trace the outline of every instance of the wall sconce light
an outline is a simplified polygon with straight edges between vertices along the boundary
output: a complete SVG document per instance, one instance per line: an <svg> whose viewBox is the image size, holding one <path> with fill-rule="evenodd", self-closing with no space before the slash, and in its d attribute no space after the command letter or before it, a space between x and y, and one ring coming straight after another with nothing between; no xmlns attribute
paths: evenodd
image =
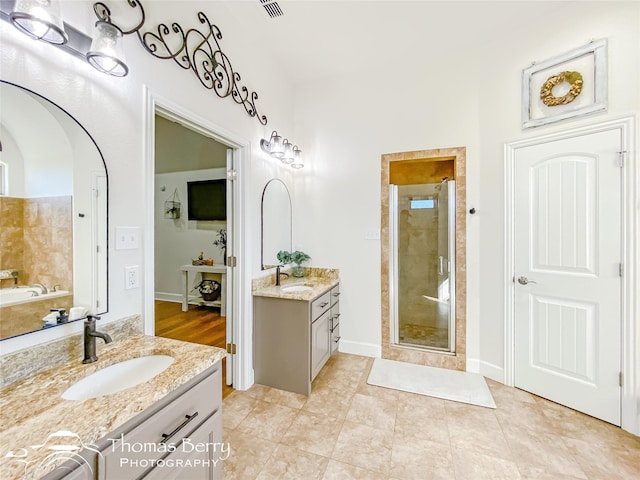
<svg viewBox="0 0 640 480"><path fill-rule="evenodd" d="M103 12L103 16L96 22L94 32L93 39L89 50L86 55L87 60L93 67L102 72L117 77L122 77L128 75L128 68L126 64L122 40L123 34L121 29L111 23L108 13Z"/></svg>
<svg viewBox="0 0 640 480"><path fill-rule="evenodd" d="M269 140L261 139L260 145L262 150L267 153L274 157L279 158L283 157L284 151L282 141L282 137L274 130L271 135Z"/></svg>
<svg viewBox="0 0 640 480"><path fill-rule="evenodd" d="M301 157L301 151L297 145L293 145L286 139L282 140L282 137L274 130L271 135L269 140L261 139L260 144L261 148L264 152L270 154L272 157L280 159L284 163L298 169L303 167L304 163Z"/></svg>
<svg viewBox="0 0 640 480"><path fill-rule="evenodd" d="M293 148L294 158L292 164L291 162L291 167L296 169L300 169L304 167L304 161L301 155L301 150L297 148L297 146Z"/></svg>
<svg viewBox="0 0 640 480"><path fill-rule="evenodd" d="M290 164L294 161L293 154L293 150L292 145L286 138L283 143L284 148L284 152L281 161L286 164Z"/></svg>
<svg viewBox="0 0 640 480"><path fill-rule="evenodd" d="M12 10L9 14L9 18L11 23L22 32L35 39L42 40L52 44L59 45L65 44L68 40L68 36L65 31L61 12L59 0L17 0Z"/></svg>

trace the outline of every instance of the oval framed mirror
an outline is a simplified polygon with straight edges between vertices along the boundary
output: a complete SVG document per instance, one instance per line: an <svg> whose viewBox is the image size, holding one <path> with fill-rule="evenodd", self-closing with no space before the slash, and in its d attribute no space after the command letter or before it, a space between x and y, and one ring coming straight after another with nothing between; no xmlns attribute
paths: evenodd
<svg viewBox="0 0 640 480"><path fill-rule="evenodd" d="M83 318L89 313L102 314L108 311L108 179L106 165L101 151L88 131L64 109L36 92L2 80L0 84L0 102L2 106L0 124L0 340L26 334Z"/></svg>
<svg viewBox="0 0 640 480"><path fill-rule="evenodd" d="M277 177L268 181L263 190L261 206L261 270L275 267L279 263L276 256L279 250L292 250L292 206L290 194L285 183Z"/></svg>

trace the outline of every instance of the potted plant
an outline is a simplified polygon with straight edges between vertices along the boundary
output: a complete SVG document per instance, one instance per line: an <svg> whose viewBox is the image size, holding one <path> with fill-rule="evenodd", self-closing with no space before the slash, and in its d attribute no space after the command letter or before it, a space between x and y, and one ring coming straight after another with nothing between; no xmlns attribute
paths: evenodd
<svg viewBox="0 0 640 480"><path fill-rule="evenodd" d="M226 249L227 243L227 233L226 229L222 229L217 232L216 236L216 240L213 241L213 245L217 246L222 249L223 261L224 265L228 264L227 263Z"/></svg>
<svg viewBox="0 0 640 480"><path fill-rule="evenodd" d="M220 283L215 280L207 279L203 279L199 284L194 287L195 291L197 289L200 294L205 301L212 301L217 300L220 295L221 291L221 287Z"/></svg>
<svg viewBox="0 0 640 480"><path fill-rule="evenodd" d="M309 260L311 257L307 254L301 251L288 252L284 250L280 250L277 255L277 259L283 264L293 263L295 264L292 268L292 272L291 272L294 277L304 277L305 271L303 266L302 268L302 263Z"/></svg>

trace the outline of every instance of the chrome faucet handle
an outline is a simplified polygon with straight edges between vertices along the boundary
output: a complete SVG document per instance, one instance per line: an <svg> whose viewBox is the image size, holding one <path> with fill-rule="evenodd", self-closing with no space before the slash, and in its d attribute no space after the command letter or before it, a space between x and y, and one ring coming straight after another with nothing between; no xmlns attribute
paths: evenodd
<svg viewBox="0 0 640 480"><path fill-rule="evenodd" d="M36 283L31 286L40 288L41 292L40 293L45 295L49 292L45 284L41 283Z"/></svg>

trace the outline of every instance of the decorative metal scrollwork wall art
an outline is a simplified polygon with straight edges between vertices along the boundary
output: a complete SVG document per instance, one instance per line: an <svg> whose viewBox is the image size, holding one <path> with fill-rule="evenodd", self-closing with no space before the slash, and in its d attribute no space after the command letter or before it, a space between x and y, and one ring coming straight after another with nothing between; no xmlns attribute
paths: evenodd
<svg viewBox="0 0 640 480"><path fill-rule="evenodd" d="M222 51L219 41L223 38L220 29L209 21L205 13L198 12L197 17L204 31L192 27L185 31L178 23L173 22L170 27L162 23L157 26L157 33L150 31L142 32L146 19L145 13L141 0L126 0L129 6L140 14L140 20L133 28L127 29L113 22L111 18L111 11L105 3L100 2L94 3L94 12L101 21L109 22L122 30L123 35L135 33L145 50L158 59L172 60L183 69L192 71L204 87L215 92L218 97L223 98L231 96L236 103L242 105L247 113L252 117L256 117L262 125L267 125L267 116L259 114L256 107L257 93L240 84L241 78L240 74L234 71L228 56Z"/></svg>

